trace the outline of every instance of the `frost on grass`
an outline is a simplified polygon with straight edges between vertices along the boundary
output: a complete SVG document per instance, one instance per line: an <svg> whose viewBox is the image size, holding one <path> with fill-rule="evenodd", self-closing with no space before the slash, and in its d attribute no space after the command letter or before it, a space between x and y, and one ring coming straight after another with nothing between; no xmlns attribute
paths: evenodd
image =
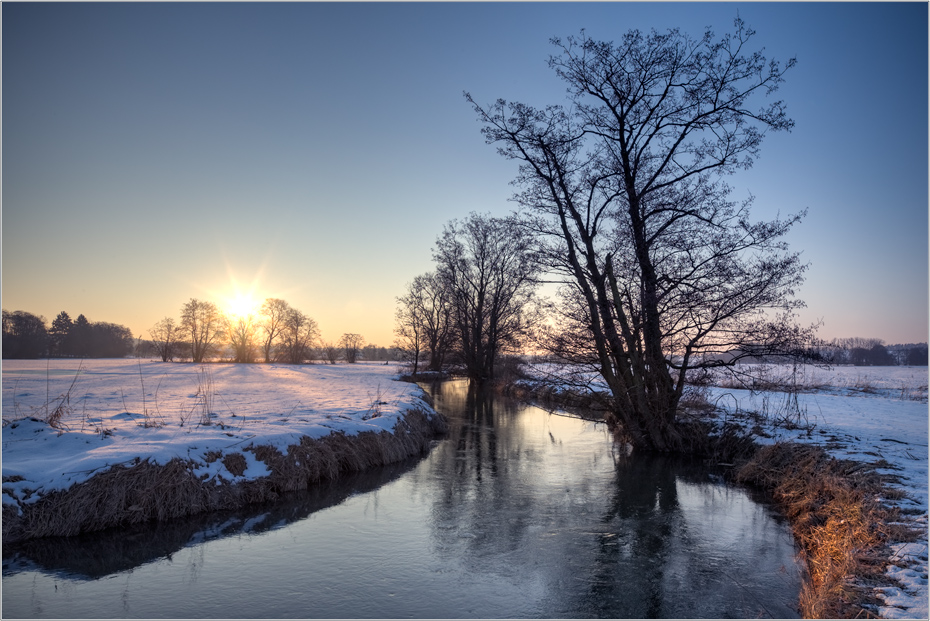
<svg viewBox="0 0 930 621"><path fill-rule="evenodd" d="M156 486L166 469L192 487L189 496L176 502L213 505L267 499L283 489L299 488L316 479L405 457L422 449L424 435L443 429L444 422L423 399L423 391L413 384L394 381L398 370L384 365L301 366L281 365L191 365L131 360L105 360L81 363L62 361L5 361L3 371L3 516L22 516L25 509L106 475L128 483L130 476L142 477L131 486ZM97 507L94 511L120 514L130 521L162 516L158 507L150 506L144 496L128 495L113 507ZM221 490L200 498L194 487ZM4 538L9 526L4 519Z"/></svg>

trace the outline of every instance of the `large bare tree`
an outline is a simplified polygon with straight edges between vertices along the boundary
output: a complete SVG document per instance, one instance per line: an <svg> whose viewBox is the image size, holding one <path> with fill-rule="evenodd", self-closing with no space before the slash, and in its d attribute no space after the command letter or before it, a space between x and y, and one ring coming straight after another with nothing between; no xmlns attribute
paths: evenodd
<svg viewBox="0 0 930 621"><path fill-rule="evenodd" d="M228 342L232 348L235 362L240 363L254 363L256 347L255 343L256 329L254 317L249 313L248 315L226 316L223 321Z"/></svg>
<svg viewBox="0 0 930 621"><path fill-rule="evenodd" d="M465 221L451 221L437 240L434 251L438 277L447 292L460 353L469 379L480 387L495 377L495 364L500 353L506 349L518 345L527 327L527 311L534 296L538 266L533 241L527 231L511 218L502 219L472 213Z"/></svg>
<svg viewBox="0 0 930 621"><path fill-rule="evenodd" d="M361 334L351 333L345 333L340 337L339 344L343 350L345 362L352 364L356 363L361 349L365 343L364 339Z"/></svg>
<svg viewBox="0 0 930 621"><path fill-rule="evenodd" d="M320 332L316 321L297 309L290 308L284 318L280 338L280 355L283 360L291 364L300 364L310 357L312 349L320 337Z"/></svg>
<svg viewBox="0 0 930 621"><path fill-rule="evenodd" d="M473 103L488 142L497 145L502 155L520 162L517 201L527 210L526 226L547 242L548 265L568 283L562 311L568 321L551 340L567 360L587 362L609 386L611 421L635 446L662 451L686 450L689 441L678 422L678 407L689 368L733 363L742 356L788 352L805 332L793 324L794 290L802 281L803 266L782 240L801 215L761 223L750 220L750 201L734 202L722 177L754 163L766 132L788 130L793 126L781 101L756 106L755 99L775 92L794 60L781 64L747 48L754 33L737 18L733 32L720 38L708 31L698 41L676 30L646 34L631 30L617 43L596 41L585 35L552 41L558 50L548 64L568 85L568 105L537 108L501 100L487 107Z"/></svg>
<svg viewBox="0 0 930 621"><path fill-rule="evenodd" d="M261 306L259 326L263 333L262 347L265 363L271 362L274 348L282 333L291 308L286 301L276 298L267 298Z"/></svg>
<svg viewBox="0 0 930 621"><path fill-rule="evenodd" d="M172 317L165 317L148 330L154 347L157 353L161 358L163 362L172 361L178 347L178 341L181 335L181 330Z"/></svg>
<svg viewBox="0 0 930 621"><path fill-rule="evenodd" d="M222 316L214 303L192 298L182 306L181 313L180 329L185 338L189 340L192 361L196 363L203 362L222 333Z"/></svg>

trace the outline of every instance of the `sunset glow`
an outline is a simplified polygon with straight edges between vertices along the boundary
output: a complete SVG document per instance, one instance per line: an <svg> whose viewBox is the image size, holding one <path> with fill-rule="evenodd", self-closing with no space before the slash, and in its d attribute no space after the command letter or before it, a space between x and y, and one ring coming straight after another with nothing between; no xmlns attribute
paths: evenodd
<svg viewBox="0 0 930 621"><path fill-rule="evenodd" d="M626 30L679 29L699 38L706 26L725 33L737 15L754 29L767 57L799 60L779 92L796 129L767 138L759 162L729 179L739 200L754 195L753 216L764 219L808 209L810 214L785 240L811 265L796 295L808 305L798 313L802 324L823 320L820 338L875 337L894 344L927 340L927 8L923 3L682 3L672 11L662 3L133 3L60 3L8 2L3 4L3 156L3 306L53 319L61 312L124 325L144 339L156 321L177 315L191 297L212 302L224 313L257 313L266 297L280 298L316 320L326 341L354 332L381 346L393 343L396 300L411 279L432 269L433 244L447 222L474 211L507 216L517 170L487 145L463 90L485 105L499 97L538 106L563 103L564 87L545 61L554 51L549 39L585 32L596 39L617 42ZM878 159L862 179L860 126L867 117Z"/></svg>
<svg viewBox="0 0 930 621"><path fill-rule="evenodd" d="M255 299L248 293L237 293L232 297L225 300L222 310L228 315L234 318L241 317L245 317L257 314L262 302Z"/></svg>

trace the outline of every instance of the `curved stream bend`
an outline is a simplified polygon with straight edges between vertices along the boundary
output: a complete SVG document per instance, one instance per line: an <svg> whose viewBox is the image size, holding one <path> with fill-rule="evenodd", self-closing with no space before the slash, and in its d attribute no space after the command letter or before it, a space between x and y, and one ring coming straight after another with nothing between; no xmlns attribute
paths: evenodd
<svg viewBox="0 0 930 621"><path fill-rule="evenodd" d="M577 617L595 618L795 617L800 579L790 532L774 511L693 461L618 454L603 425L555 415L502 398L480 398L455 380L429 387L452 430L426 457L342 480L336 485L294 495L278 503L141 528L48 542L4 552L3 611L10 617L324 617L328 618Z"/></svg>

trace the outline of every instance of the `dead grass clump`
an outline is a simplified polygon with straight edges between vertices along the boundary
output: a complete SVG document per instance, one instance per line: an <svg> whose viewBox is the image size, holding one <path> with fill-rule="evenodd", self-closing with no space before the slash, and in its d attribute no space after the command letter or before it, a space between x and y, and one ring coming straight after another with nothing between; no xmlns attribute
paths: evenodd
<svg viewBox="0 0 930 621"><path fill-rule="evenodd" d="M801 614L807 618L848 618L870 615L869 606L877 602L865 586L882 575L887 564L887 542L901 541L913 536L905 527L895 525L894 511L882 506L879 499L885 492L882 477L868 464L832 458L819 446L790 443L782 443L761 448L737 473L736 480L760 486L771 492L789 519L809 574L801 591Z"/></svg>
<svg viewBox="0 0 930 621"><path fill-rule="evenodd" d="M120 464L98 474L87 481L63 491L52 492L33 504L22 506L22 514L11 520L4 513L3 534L4 542L54 535L68 536L91 530L95 530L153 519L163 519L184 515L189 507L202 507L206 505L206 495L187 461L174 460L162 466L145 461L128 466Z"/></svg>
<svg viewBox="0 0 930 621"><path fill-rule="evenodd" d="M448 426L445 419L413 410L398 422L393 432L364 432L353 435L333 433L318 439L303 436L298 444L288 446L286 454L271 446L259 446L250 449L258 460L264 462L272 473L268 479L275 492L292 491L305 488L309 485L321 481L334 479L343 473L364 470L371 467L399 461L427 450L434 435L447 432Z"/></svg>
<svg viewBox="0 0 930 621"><path fill-rule="evenodd" d="M224 456L222 461L226 469L235 476L243 476L244 473L247 467L247 462L245 456L241 453L232 453Z"/></svg>

